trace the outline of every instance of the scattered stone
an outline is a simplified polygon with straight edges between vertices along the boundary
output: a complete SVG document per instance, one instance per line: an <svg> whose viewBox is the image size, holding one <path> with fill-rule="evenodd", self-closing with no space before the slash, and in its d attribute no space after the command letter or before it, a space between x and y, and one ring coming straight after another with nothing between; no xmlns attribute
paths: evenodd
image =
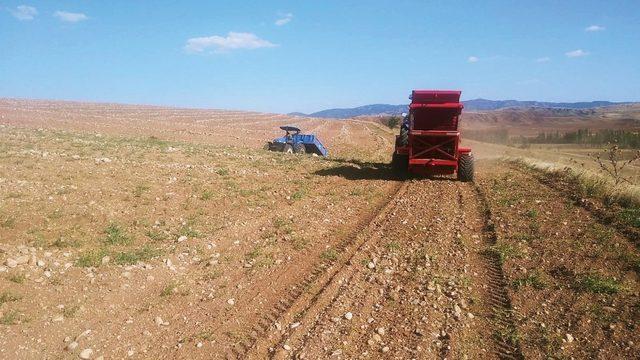
<svg viewBox="0 0 640 360"><path fill-rule="evenodd" d="M227 303L232 306L235 304L235 299L233 298L231 298L227 300Z"/></svg>
<svg viewBox="0 0 640 360"><path fill-rule="evenodd" d="M177 240L177 242L183 242L187 240L188 239L187 236L181 235L183 236L180 236Z"/></svg>
<svg viewBox="0 0 640 360"><path fill-rule="evenodd" d="M385 334L385 329L383 327L379 327L377 330L377 333L382 336L386 335Z"/></svg>
<svg viewBox="0 0 640 360"><path fill-rule="evenodd" d="M96 158L94 159L96 164L106 163L110 163L113 161L109 158L105 157L101 158Z"/></svg>
<svg viewBox="0 0 640 360"><path fill-rule="evenodd" d="M154 320L155 324L159 326L168 326L169 324L169 322L168 321L164 321L160 316L157 316Z"/></svg>
<svg viewBox="0 0 640 360"><path fill-rule="evenodd" d="M572 343L574 341L574 337L571 334L567 333L566 335L566 339L567 343Z"/></svg>
<svg viewBox="0 0 640 360"><path fill-rule="evenodd" d="M72 351L76 349L78 345L79 344L75 341L71 341L66 347L66 348L68 351Z"/></svg>
<svg viewBox="0 0 640 360"><path fill-rule="evenodd" d="M80 358L84 360L86 360L91 359L93 354L93 350L89 348L82 350L79 355Z"/></svg>
<svg viewBox="0 0 640 360"><path fill-rule="evenodd" d="M45 262L42 260L37 260L36 264L38 267L42 267L45 266Z"/></svg>
<svg viewBox="0 0 640 360"><path fill-rule="evenodd" d="M367 266L368 266L369 269L374 269L375 267L375 263L373 262L369 262Z"/></svg>
<svg viewBox="0 0 640 360"><path fill-rule="evenodd" d="M283 349L287 351L291 351L292 348L287 344L284 344L283 347Z"/></svg>
<svg viewBox="0 0 640 360"><path fill-rule="evenodd" d="M111 260L110 256L104 256L101 260L101 264L103 265L107 265Z"/></svg>
<svg viewBox="0 0 640 360"><path fill-rule="evenodd" d="M18 264L16 260L11 258L7 258L5 262L5 265L10 268L15 268Z"/></svg>
<svg viewBox="0 0 640 360"><path fill-rule="evenodd" d="M353 314L350 312L348 312L344 314L345 319L350 320L353 318Z"/></svg>
<svg viewBox="0 0 640 360"><path fill-rule="evenodd" d="M202 342L198 342L196 345L197 348L201 348L203 345L203 343Z"/></svg>
<svg viewBox="0 0 640 360"><path fill-rule="evenodd" d="M44 273L43 273L45 277L49 278L53 275L52 274L51 272L47 270L48 271L44 271Z"/></svg>
<svg viewBox="0 0 640 360"><path fill-rule="evenodd" d="M467 312L467 316L469 319L473 319L475 317L470 311L468 314Z"/></svg>
<svg viewBox="0 0 640 360"><path fill-rule="evenodd" d="M382 341L382 337L378 334L377 333L372 336L372 339L377 342L381 342Z"/></svg>
<svg viewBox="0 0 640 360"><path fill-rule="evenodd" d="M386 346L382 348L382 352L385 353L389 351L391 349L387 346Z"/></svg>

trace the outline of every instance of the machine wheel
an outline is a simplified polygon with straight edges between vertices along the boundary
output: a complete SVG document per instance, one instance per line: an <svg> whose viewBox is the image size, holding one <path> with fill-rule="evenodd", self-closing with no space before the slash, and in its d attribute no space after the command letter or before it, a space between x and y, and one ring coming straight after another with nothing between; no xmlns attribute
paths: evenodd
<svg viewBox="0 0 640 360"><path fill-rule="evenodd" d="M460 155L458 162L458 167L457 176L459 181L468 182L473 181L474 177L474 162L473 155L469 153Z"/></svg>
<svg viewBox="0 0 640 360"><path fill-rule="evenodd" d="M293 153L293 149L292 145L288 144L285 144L283 150L284 153L291 154Z"/></svg>
<svg viewBox="0 0 640 360"><path fill-rule="evenodd" d="M396 146L399 147L404 147L408 145L409 136L409 132L407 128L403 127L401 127L400 134L396 141Z"/></svg>
<svg viewBox="0 0 640 360"><path fill-rule="evenodd" d="M301 143L298 143L294 145L293 150L296 154L304 154L306 153L306 149L305 145Z"/></svg>
<svg viewBox="0 0 640 360"><path fill-rule="evenodd" d="M405 174L408 170L408 155L400 154L396 154L398 153L394 152L392 158L392 163L391 163L394 173L399 174Z"/></svg>

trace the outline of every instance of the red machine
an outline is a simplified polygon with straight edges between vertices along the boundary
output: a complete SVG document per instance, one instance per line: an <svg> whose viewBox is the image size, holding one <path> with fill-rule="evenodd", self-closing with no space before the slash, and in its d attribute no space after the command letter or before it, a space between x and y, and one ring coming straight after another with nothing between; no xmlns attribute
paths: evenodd
<svg viewBox="0 0 640 360"><path fill-rule="evenodd" d="M393 168L399 172L409 172L428 175L457 173L458 179L462 181L472 181L474 176L473 159L470 148L460 147L459 118L464 105L459 102L461 91L419 90L413 90L408 115L401 126L400 135L396 136L396 144L392 162Z"/></svg>

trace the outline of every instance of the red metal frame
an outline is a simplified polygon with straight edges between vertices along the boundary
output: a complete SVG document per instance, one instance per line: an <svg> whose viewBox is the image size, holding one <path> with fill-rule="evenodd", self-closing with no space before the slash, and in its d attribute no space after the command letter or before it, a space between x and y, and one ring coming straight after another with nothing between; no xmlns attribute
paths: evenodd
<svg viewBox="0 0 640 360"><path fill-rule="evenodd" d="M408 167L410 172L429 174L454 174L458 168L458 160L461 154L469 153L472 149L459 147L460 139L460 133L458 129L459 117L463 108L463 104L459 102L461 91L423 90L414 90L411 97L412 101L409 107L410 112L409 135L408 146L396 148L396 153L408 155Z"/></svg>

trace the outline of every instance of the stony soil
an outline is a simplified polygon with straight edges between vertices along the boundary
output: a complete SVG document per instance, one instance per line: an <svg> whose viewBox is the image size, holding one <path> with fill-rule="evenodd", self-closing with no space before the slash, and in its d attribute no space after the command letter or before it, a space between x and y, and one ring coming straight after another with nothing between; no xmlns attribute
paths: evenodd
<svg viewBox="0 0 640 360"><path fill-rule="evenodd" d="M278 115L114 105L1 100L0 115L0 358L370 358L631 358L639 352L639 252L627 233L608 225L570 197L523 169L495 160L479 161L477 183L461 183L448 178L399 180L386 167L393 134L376 122L290 118ZM271 153L259 147L279 132L272 129L288 122L318 133L333 153L329 159Z"/></svg>

